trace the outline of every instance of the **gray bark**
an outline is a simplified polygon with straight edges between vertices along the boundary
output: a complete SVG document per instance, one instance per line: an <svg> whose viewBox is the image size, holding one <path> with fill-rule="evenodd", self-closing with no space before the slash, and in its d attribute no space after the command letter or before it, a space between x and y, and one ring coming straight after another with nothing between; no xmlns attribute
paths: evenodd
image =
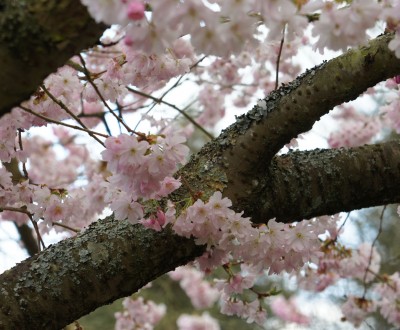
<svg viewBox="0 0 400 330"><path fill-rule="evenodd" d="M265 187L258 199L249 201L249 206L253 211L252 218L254 222L264 222L268 219L275 218L280 222L291 222L327 214L332 214L385 204L396 203L400 202L400 191L398 187L400 180L400 141L392 141L386 143L362 146L357 148L343 149L314 150L305 152L295 152L282 156L274 158L268 168L267 173L260 185Z"/></svg>
<svg viewBox="0 0 400 330"><path fill-rule="evenodd" d="M22 1L8 0L0 0L0 82L0 116L8 112L23 101L29 98L47 76L61 66L71 57L86 48L93 46L105 30L105 25L95 23L79 0L43 0L39 1L31 0Z"/></svg>

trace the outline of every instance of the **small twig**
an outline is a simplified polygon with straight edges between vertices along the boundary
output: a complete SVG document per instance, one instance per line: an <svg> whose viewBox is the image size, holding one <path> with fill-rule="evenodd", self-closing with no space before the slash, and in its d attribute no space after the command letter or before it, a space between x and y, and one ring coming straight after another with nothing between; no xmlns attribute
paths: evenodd
<svg viewBox="0 0 400 330"><path fill-rule="evenodd" d="M40 253L41 249L41 243L44 249L45 247L45 246L40 234L39 231L36 221L33 220L33 217L31 213L27 210L25 206L20 208L14 207L3 206L1 207L0 208L0 212L5 211L9 211L22 213L26 214L29 218L35 230L37 236L38 244L38 250Z"/></svg>
<svg viewBox="0 0 400 330"><path fill-rule="evenodd" d="M18 129L18 141L20 150L23 151L22 136L22 129ZM28 173L26 167L26 161L22 162L22 167L25 179L29 179Z"/></svg>
<svg viewBox="0 0 400 330"><path fill-rule="evenodd" d="M157 98L149 94L147 94L138 90L136 90L130 87L127 87L128 90L136 94L150 99L159 104L160 103L164 104L174 109L184 116L188 121L192 123L195 127L202 131L205 135L211 139L215 138L191 117L191 116L179 108L175 105L163 100L161 96L161 98Z"/></svg>
<svg viewBox="0 0 400 330"><path fill-rule="evenodd" d="M351 212L348 212L346 217L342 224L338 229L337 233L339 234L341 230L342 230L350 216ZM337 237L336 238L337 240Z"/></svg>
<svg viewBox="0 0 400 330"><path fill-rule="evenodd" d="M24 207L19 207L21 208L15 207L5 206L1 206L0 208L0 212L5 211L10 211L14 212L23 213L29 216L33 215Z"/></svg>
<svg viewBox="0 0 400 330"><path fill-rule="evenodd" d="M88 80L88 81L92 86L102 102L105 106L110 112L117 120L119 122L123 125L128 132L135 133L120 117L116 114L115 113L107 103L106 101L100 92L97 86L92 79L88 70L84 59L81 54L78 54L79 57L82 63L84 69L84 73Z"/></svg>
<svg viewBox="0 0 400 330"><path fill-rule="evenodd" d="M40 234L38 226L36 221L34 221L32 215L29 215L30 220L35 230L37 236L38 242L38 248L40 253L41 251L41 243L44 250L46 247L42 238Z"/></svg>
<svg viewBox="0 0 400 330"><path fill-rule="evenodd" d="M79 72L84 72L83 67L77 63L71 60L68 60L66 64L68 66Z"/></svg>
<svg viewBox="0 0 400 330"><path fill-rule="evenodd" d="M146 93L140 94L139 95L153 99L156 103L154 103L151 107L146 113L147 114L154 108L157 103L164 103L165 104L171 106L171 105L163 100L164 97L173 89L180 85L182 80L186 75L187 74L184 74L179 77L175 83L162 94L159 98L155 98ZM193 120L192 122L191 119L187 118L190 121L197 127L201 130L208 136L212 139L214 138L209 134L198 124ZM204 56L201 58L196 62L190 66L189 71L198 66L198 64L204 60L207 56ZM176 107L172 106L172 107L178 111L180 111L181 110ZM135 91L134 90L130 90L128 86L127 85L127 89L135 93ZM140 120L134 129L136 130L140 122Z"/></svg>
<svg viewBox="0 0 400 330"><path fill-rule="evenodd" d="M51 99L54 102L58 105L65 111L76 121L82 126L82 128L86 129L89 135L102 145L104 146L104 144L98 137L91 133L91 132L81 120L71 111L69 109L63 102L55 98L52 94L45 86L45 85L40 86Z"/></svg>
<svg viewBox="0 0 400 330"><path fill-rule="evenodd" d="M85 132L90 135L92 134L100 136L106 138L110 137L109 136L105 134L97 132L87 129L74 125L73 125L55 120L35 112L28 108L22 105L19 105L19 109L20 108L24 111L44 120L50 123L52 123L63 126L78 130Z"/></svg>
<svg viewBox="0 0 400 330"><path fill-rule="evenodd" d="M382 210L380 217L378 232L371 246L370 257L369 255L368 265L365 271L363 279L364 287L363 298L365 298L366 293L367 289L366 280L367 274L372 261L373 249L379 237L382 232L382 228L383 220L384 213L387 207L387 205L385 205Z"/></svg>
<svg viewBox="0 0 400 330"><path fill-rule="evenodd" d="M278 88L279 82L279 70L280 60L283 48L285 34L286 26L286 24L283 29L282 38L280 44L280 46L277 59L276 68L277 66L276 73L275 90L279 89Z"/></svg>
<svg viewBox="0 0 400 330"><path fill-rule="evenodd" d="M76 233L79 233L80 231L80 229L71 227L67 225L60 223L56 222L52 222L52 225L55 226L59 226L63 228L67 229Z"/></svg>

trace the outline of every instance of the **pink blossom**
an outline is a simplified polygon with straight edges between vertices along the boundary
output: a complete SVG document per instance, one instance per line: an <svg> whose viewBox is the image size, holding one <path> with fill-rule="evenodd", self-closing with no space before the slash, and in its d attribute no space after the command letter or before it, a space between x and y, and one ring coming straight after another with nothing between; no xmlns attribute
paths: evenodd
<svg viewBox="0 0 400 330"><path fill-rule="evenodd" d="M358 298L353 296L349 296L346 302L342 306L342 310L343 314L347 321L351 322L353 324L358 328L365 319L369 313L371 313L376 310L376 305L372 301L362 298Z"/></svg>
<svg viewBox="0 0 400 330"><path fill-rule="evenodd" d="M246 289L250 288L253 286L256 279L254 275L248 276L243 276L239 274L236 274L230 278L229 281L218 281L217 283L217 287L221 290L225 290L223 291L227 294L238 293L243 293L243 290Z"/></svg>
<svg viewBox="0 0 400 330"><path fill-rule="evenodd" d="M123 301L124 312L120 313L120 312L115 314L116 322L115 329L120 330L124 330L132 328L152 329L161 319L165 315L166 311L166 306L162 304L157 305L152 301L145 301L142 296L136 299L126 298Z"/></svg>
<svg viewBox="0 0 400 330"><path fill-rule="evenodd" d="M252 323L255 322L259 325L263 327L266 320L267 316L265 309L261 308L260 301L257 299L251 302L244 305L244 310L241 316L242 317L246 318L248 323Z"/></svg>
<svg viewBox="0 0 400 330"><path fill-rule="evenodd" d="M123 220L127 219L133 224L138 222L143 216L143 209L142 205L134 201L125 194L122 193L111 203L110 207L114 212L115 218L119 220Z"/></svg>
<svg viewBox="0 0 400 330"><path fill-rule="evenodd" d="M125 5L123 1L119 0L111 0L103 1L105 0L100 1L96 0L81 0L82 4L86 5L89 12L94 19L98 22L103 22L110 25L112 24L123 23L125 22L124 16L124 7Z"/></svg>
<svg viewBox="0 0 400 330"><path fill-rule="evenodd" d="M314 242L318 240L318 236L309 229L311 229L308 225L307 221L303 221L298 223L289 230L286 231L286 235L285 244L286 246L291 248L295 251L299 252L307 249L311 242Z"/></svg>
<svg viewBox="0 0 400 330"><path fill-rule="evenodd" d="M224 250L216 248L213 249L205 252L203 255L196 259L199 265L200 269L206 272L210 272L213 269L217 268L217 267L226 263L229 261L229 254Z"/></svg>
<svg viewBox="0 0 400 330"><path fill-rule="evenodd" d="M377 301L377 305L380 309L381 314L385 317L387 321L397 327L400 327L400 310L398 302L400 289L400 277L398 272L391 275L386 277L382 282L377 284L374 289L374 292L378 294L381 298Z"/></svg>
<svg viewBox="0 0 400 330"><path fill-rule="evenodd" d="M157 209L156 215L152 215L147 219L143 219L139 221L142 224L146 227L157 231L161 231L161 230L166 224L166 216L164 212L159 209L158 211Z"/></svg>
<svg viewBox="0 0 400 330"><path fill-rule="evenodd" d="M272 4L273 8L273 13L269 12L266 12L266 24L269 29L268 36L268 40L280 40L283 36L283 30L285 25L288 36L289 41L294 39L295 35L299 35L301 36L308 23L306 18L298 14L297 6L291 2L287 0L281 0ZM265 3L269 3L266 0Z"/></svg>
<svg viewBox="0 0 400 330"><path fill-rule="evenodd" d="M325 47L334 50L346 50L348 46L351 46L364 43L367 39L366 30L373 27L380 14L382 7L373 0L364 1L358 0L352 2L350 6L339 9L337 4L330 3L326 3L318 20L314 25L312 35L320 37L314 47L323 53Z"/></svg>
<svg viewBox="0 0 400 330"><path fill-rule="evenodd" d="M216 301L219 298L220 294L218 290L212 286L211 286L209 282L204 279L204 274L193 267L186 266L184 267L179 267L174 271L169 273L169 276L174 280L179 281L181 287L189 297L194 307L198 309L207 308L211 307Z"/></svg>
<svg viewBox="0 0 400 330"><path fill-rule="evenodd" d="M174 191L181 186L181 183L179 179L178 180L171 177L167 177L161 182L161 186L159 192L158 190L158 195L161 197L167 196L168 195L172 192Z"/></svg>
<svg viewBox="0 0 400 330"><path fill-rule="evenodd" d="M181 330L217 330L221 329L216 319L212 318L207 312L204 312L201 316L197 316L185 314L183 314L179 317L177 321L178 329Z"/></svg>
<svg viewBox="0 0 400 330"><path fill-rule="evenodd" d="M343 106L340 113L335 116L341 124L338 130L330 134L328 140L328 144L333 148L359 146L365 144L370 143L373 139L380 131L382 126L381 122L377 119L357 112L353 107Z"/></svg>
<svg viewBox="0 0 400 330"><path fill-rule="evenodd" d="M228 295L224 295L221 300L221 313L225 314L226 315L240 315L242 314L244 309L244 305L243 301L235 299L231 299Z"/></svg>
<svg viewBox="0 0 400 330"><path fill-rule="evenodd" d="M375 279L375 274L379 273L381 258L375 247L373 247L368 243L362 243L358 248L358 249L352 252L351 257L343 259L340 262L341 275L344 277L355 277L361 280L366 280L364 281L369 282Z"/></svg>
<svg viewBox="0 0 400 330"><path fill-rule="evenodd" d="M43 215L44 218L47 223L51 224L51 222L56 222L60 220L65 220L65 219L68 215L66 205L62 203L61 199L55 196L56 195L51 195L47 203L45 211Z"/></svg>
<svg viewBox="0 0 400 330"><path fill-rule="evenodd" d="M139 221L144 227L155 230L156 231L161 231L162 227L159 222L158 222L156 218L152 217L151 217L147 219L143 219Z"/></svg>
<svg viewBox="0 0 400 330"><path fill-rule="evenodd" d="M271 308L274 313L280 318L285 321L289 322L293 322L299 324L308 325L310 322L309 318L300 312L299 312L295 302L292 298L289 300L282 296L278 296L272 300L271 304Z"/></svg>

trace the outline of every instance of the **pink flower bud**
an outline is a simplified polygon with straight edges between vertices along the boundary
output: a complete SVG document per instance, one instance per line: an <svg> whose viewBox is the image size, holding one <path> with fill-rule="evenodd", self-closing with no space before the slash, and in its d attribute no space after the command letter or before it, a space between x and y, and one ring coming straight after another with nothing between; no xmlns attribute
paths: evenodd
<svg viewBox="0 0 400 330"><path fill-rule="evenodd" d="M145 6L142 1L132 1L128 4L127 11L127 16L132 20L139 20L143 19L144 16Z"/></svg>
<svg viewBox="0 0 400 330"><path fill-rule="evenodd" d="M127 36L124 38L124 43L128 46L132 46L133 44L133 39L131 37Z"/></svg>
<svg viewBox="0 0 400 330"><path fill-rule="evenodd" d="M165 213L161 210L157 210L157 220L159 224L161 227L165 224L166 220L166 218Z"/></svg>

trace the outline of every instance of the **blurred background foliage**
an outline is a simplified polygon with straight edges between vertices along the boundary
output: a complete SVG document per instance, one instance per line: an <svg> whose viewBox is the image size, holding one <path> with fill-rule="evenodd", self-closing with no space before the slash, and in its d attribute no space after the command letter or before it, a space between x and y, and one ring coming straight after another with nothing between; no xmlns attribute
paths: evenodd
<svg viewBox="0 0 400 330"><path fill-rule="evenodd" d="M170 330L177 329L176 319L183 313L201 315L204 310L195 310L185 292L180 288L179 283L170 279L168 275L165 275L152 282L152 286L143 290L136 294L132 295L133 299L139 295L147 299L152 300L158 304L164 303L167 307L166 314L155 328L155 330ZM84 317L79 320L79 324L86 330L109 330L114 329L115 322L114 313L122 310L122 298L109 305L104 306ZM207 309L210 315L218 320L222 330L234 329L253 330L261 328L253 324L248 324L242 319L235 317L222 315L217 304L211 310Z"/></svg>

